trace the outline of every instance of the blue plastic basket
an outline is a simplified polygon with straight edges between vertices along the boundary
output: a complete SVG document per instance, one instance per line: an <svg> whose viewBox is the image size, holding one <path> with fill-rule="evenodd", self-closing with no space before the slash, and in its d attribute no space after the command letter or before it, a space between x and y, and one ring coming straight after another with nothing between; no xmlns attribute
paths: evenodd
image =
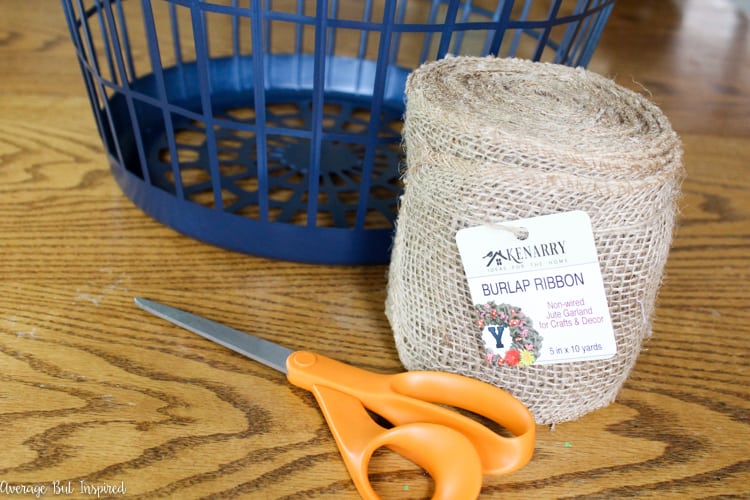
<svg viewBox="0 0 750 500"><path fill-rule="evenodd" d="M93 113L116 179L129 198L150 216L190 236L233 250L280 259L316 263L357 264L388 262L399 197L403 90L407 74L423 62L451 54L512 56L585 67L592 55L615 0L465 0L61 0L93 109Z"/></svg>

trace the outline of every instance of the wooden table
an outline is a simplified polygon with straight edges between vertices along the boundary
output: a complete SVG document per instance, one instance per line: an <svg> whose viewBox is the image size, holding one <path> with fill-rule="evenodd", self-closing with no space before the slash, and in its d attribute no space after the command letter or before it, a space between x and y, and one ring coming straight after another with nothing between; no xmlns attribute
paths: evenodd
<svg viewBox="0 0 750 500"><path fill-rule="evenodd" d="M138 295L157 298L297 348L308 347L374 371L395 372L401 369L384 312L386 267L315 267L238 255L194 241L152 221L123 196L112 178L91 115L59 2L32 0L3 0L0 10L0 476L0 497L18 496L9 487L46 488L47 497L71 487L69 498L86 497L80 485L123 487L128 497L358 498L312 395L288 385L281 375L139 311L131 300ZM481 498L620 497L640 495L653 498L750 495L750 284L750 21L727 0L674 1L620 0L590 68L646 93L663 109L684 141L686 169L682 212L659 301L653 335L616 402L575 422L539 428L534 460L517 474L486 478ZM430 484L421 471L393 453L379 453L370 471L377 488L387 497L424 497Z"/></svg>

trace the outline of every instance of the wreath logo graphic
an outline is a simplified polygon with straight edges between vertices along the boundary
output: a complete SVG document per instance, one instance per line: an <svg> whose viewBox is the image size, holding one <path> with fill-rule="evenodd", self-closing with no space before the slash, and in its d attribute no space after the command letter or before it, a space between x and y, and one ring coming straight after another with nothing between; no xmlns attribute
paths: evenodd
<svg viewBox="0 0 750 500"><path fill-rule="evenodd" d="M515 366L530 366L538 359L541 350L543 338L533 327L533 321L524 314L520 308L509 304L489 302L485 304L476 304L474 308L475 322L481 333L486 349L486 363L493 364Z"/></svg>

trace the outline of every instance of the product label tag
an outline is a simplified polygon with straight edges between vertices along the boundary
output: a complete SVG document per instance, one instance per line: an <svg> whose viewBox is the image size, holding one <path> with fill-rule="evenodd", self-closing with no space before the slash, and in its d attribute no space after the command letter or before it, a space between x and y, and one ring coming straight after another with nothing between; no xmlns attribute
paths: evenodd
<svg viewBox="0 0 750 500"><path fill-rule="evenodd" d="M589 216L584 211L573 211L463 229L455 235L474 305L475 326L486 347L486 360L491 363L515 365L545 364L611 358L616 352L616 344Z"/></svg>

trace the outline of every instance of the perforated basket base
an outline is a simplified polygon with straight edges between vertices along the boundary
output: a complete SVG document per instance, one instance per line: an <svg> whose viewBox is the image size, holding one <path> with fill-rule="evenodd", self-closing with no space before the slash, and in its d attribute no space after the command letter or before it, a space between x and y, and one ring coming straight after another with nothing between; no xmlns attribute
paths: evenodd
<svg viewBox="0 0 750 500"><path fill-rule="evenodd" d="M262 222L231 213L217 214L216 210L185 200L180 200L167 192L145 182L122 167L114 158L109 156L113 174L124 193L143 211L158 221L184 234L205 242L231 250L268 258L317 264L383 264L389 262L393 229L352 229L329 227L310 227L291 224Z"/></svg>
<svg viewBox="0 0 750 500"><path fill-rule="evenodd" d="M323 264L378 264L388 262L398 199L401 193L399 166L401 162L400 123L403 111L403 85L407 72L394 70L380 106L379 131L369 134L372 98L366 91L374 75L374 65L365 61L332 58L328 62L338 80L326 88L322 115L313 116L314 90L298 82L290 83L285 75L312 72L312 58L295 56L275 58L268 74L277 75L264 90L265 112L264 141L258 141L253 88L238 88L237 81L252 82L251 60L211 60L211 119L205 120L202 97L185 93L184 82L197 75L195 66L188 65L165 72L165 89L171 107L153 106L145 100L132 105L120 94L111 100L110 108L117 119L117 146L109 139L109 157L113 173L124 193L148 215L188 236L225 248L268 258ZM135 95L155 95L157 82L151 75L130 86ZM312 134L316 122L321 122L318 165L311 170ZM316 175L315 213L310 213L310 175ZM259 143L265 144L264 159L259 162ZM138 129L139 137L126 132ZM147 172L137 167L146 163ZM132 127L134 113L138 127ZM226 75L242 75L239 80Z"/></svg>

